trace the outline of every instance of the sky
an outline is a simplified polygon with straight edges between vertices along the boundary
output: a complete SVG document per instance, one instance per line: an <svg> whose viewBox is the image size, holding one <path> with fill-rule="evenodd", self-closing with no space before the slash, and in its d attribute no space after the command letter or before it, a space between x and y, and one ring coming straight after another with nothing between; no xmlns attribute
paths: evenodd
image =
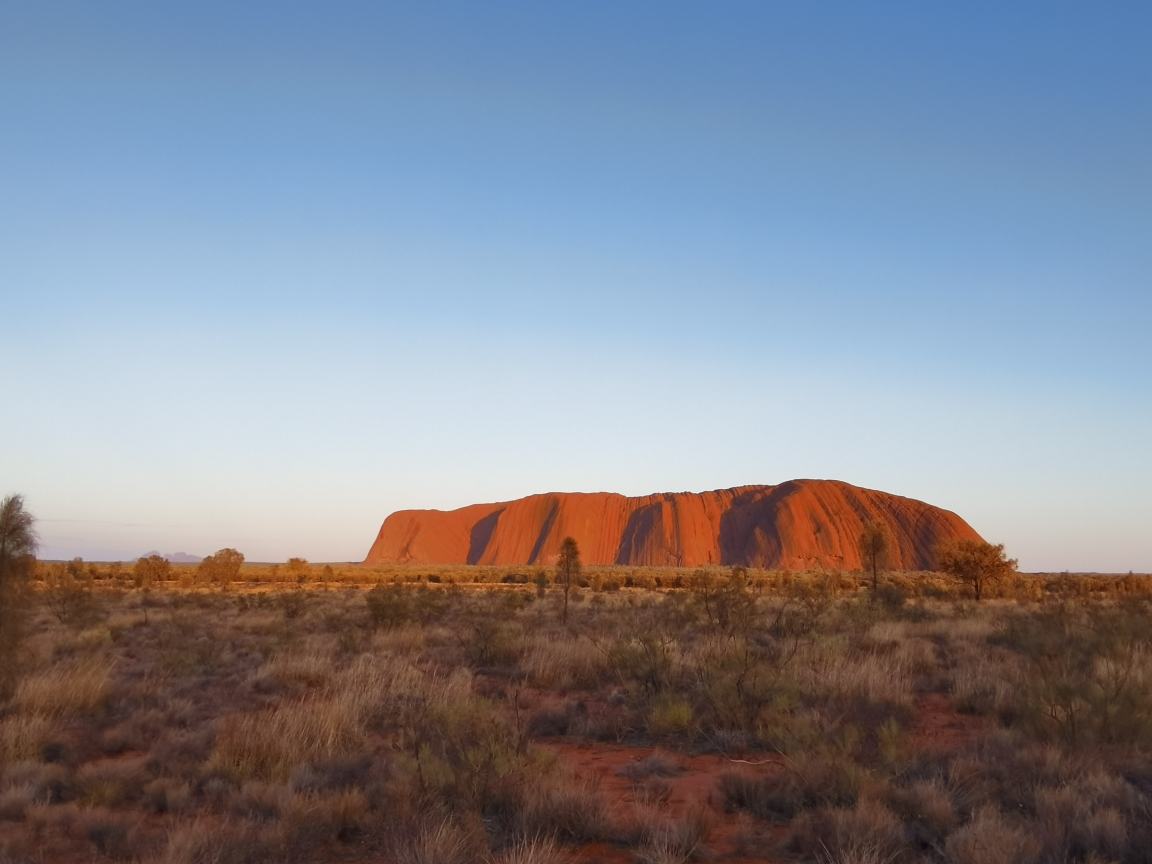
<svg viewBox="0 0 1152 864"><path fill-rule="evenodd" d="M203 555L232 546L254 560L360 561L390 511L450 508L550 491L692 491L828 477L953 509L1030 571L1152 572L1152 7L1145 3L353 3L0 3L0 494L22 493L39 526L42 558L130 559L152 550Z"/></svg>

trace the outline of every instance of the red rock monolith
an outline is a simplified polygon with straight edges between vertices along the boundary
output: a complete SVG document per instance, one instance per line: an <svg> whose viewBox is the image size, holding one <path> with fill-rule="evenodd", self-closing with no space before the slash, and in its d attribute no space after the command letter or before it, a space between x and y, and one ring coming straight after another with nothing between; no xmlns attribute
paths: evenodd
<svg viewBox="0 0 1152 864"><path fill-rule="evenodd" d="M818 566L860 569L858 541L866 521L885 525L890 537L889 568L900 570L932 569L935 549L941 541L959 538L981 539L977 533L955 513L915 500L830 480L794 480L777 485L747 486L701 493L665 493L633 498L611 493L548 493L502 503L478 504L451 511L401 510L388 516L363 563L552 565L564 537L571 535L578 541L584 563L596 565L666 566L741 565L754 567L802 569Z"/></svg>

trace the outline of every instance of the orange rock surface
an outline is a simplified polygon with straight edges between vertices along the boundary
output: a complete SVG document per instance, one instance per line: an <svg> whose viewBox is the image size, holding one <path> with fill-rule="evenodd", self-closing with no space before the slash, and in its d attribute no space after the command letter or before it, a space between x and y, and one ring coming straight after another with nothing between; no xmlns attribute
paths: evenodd
<svg viewBox="0 0 1152 864"><path fill-rule="evenodd" d="M915 500L828 480L795 480L772 486L747 486L701 493L670 493L631 498L612 493L555 493L535 495L509 502L474 505L451 511L407 510L388 515L364 562L368 565L383 563L514 565L554 563L562 540L569 535L577 539L584 564L695 567L709 564L801 569L817 566L860 569L858 541L866 521L886 525L891 539L889 566L893 569L932 569L937 543L954 538L981 539L957 514Z"/></svg>

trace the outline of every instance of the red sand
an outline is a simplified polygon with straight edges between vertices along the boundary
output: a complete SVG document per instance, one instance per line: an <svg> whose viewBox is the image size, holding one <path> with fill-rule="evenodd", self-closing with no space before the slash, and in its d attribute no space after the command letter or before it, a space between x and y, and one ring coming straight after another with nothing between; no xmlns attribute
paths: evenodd
<svg viewBox="0 0 1152 864"><path fill-rule="evenodd" d="M679 818L700 807L708 808L713 826L708 843L709 855L736 864L751 860L739 856L735 846L737 835L750 832L766 833L771 829L742 815L725 813L719 789L719 778L722 773L737 771L758 775L783 771L782 760L775 757L759 757L744 763L715 754L690 756L656 748L606 744L574 745L558 739L543 744L582 775L595 778L619 821L626 824L635 817L636 809L644 807L641 785L626 775L625 769L657 753L681 771L675 776L659 778L671 787L671 796L656 809L664 816ZM591 844L573 851L571 861L578 862L614 864L635 861L634 852L602 844Z"/></svg>
<svg viewBox="0 0 1152 864"><path fill-rule="evenodd" d="M927 694L916 700L914 720L908 731L909 742L915 749L943 752L954 751L971 742L989 727L989 719L980 716L959 714L955 711L948 696L941 694Z"/></svg>
<svg viewBox="0 0 1152 864"><path fill-rule="evenodd" d="M681 771L675 776L662 778L673 790L666 803L659 805L659 811L676 819L701 806L709 809L713 827L709 838L707 858L733 864L765 861L766 850L786 839L789 829L787 825L770 825L741 814L725 814L718 780L724 772L741 772L761 777L786 770L781 757L761 753L743 761L714 754L690 756L657 748L607 744L574 744L559 738L540 743L555 752L560 760L584 776L596 779L618 821L627 824L643 804L642 787L627 776L625 769L657 753ZM914 720L908 731L908 743L914 749L924 751L953 751L971 742L988 728L988 718L958 714L944 694L928 694L916 700ZM590 844L567 852L569 862L584 864L634 864L635 852L603 844ZM741 841L745 850L755 849L757 858L748 858L740 853Z"/></svg>

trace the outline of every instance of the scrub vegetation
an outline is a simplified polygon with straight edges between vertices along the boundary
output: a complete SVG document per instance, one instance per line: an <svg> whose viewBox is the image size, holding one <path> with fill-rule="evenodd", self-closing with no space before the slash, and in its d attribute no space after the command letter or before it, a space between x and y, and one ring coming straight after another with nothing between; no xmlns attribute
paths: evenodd
<svg viewBox="0 0 1152 864"><path fill-rule="evenodd" d="M1152 862L1152 578L996 575L976 604L970 580L939 574L891 574L855 573L588 567L562 574L541 568L387 567L246 564L235 550L221 550L207 566L36 563L11 684L0 707L0 855L5 861L256 862L262 861L517 862L605 861L1020 862Z"/></svg>

